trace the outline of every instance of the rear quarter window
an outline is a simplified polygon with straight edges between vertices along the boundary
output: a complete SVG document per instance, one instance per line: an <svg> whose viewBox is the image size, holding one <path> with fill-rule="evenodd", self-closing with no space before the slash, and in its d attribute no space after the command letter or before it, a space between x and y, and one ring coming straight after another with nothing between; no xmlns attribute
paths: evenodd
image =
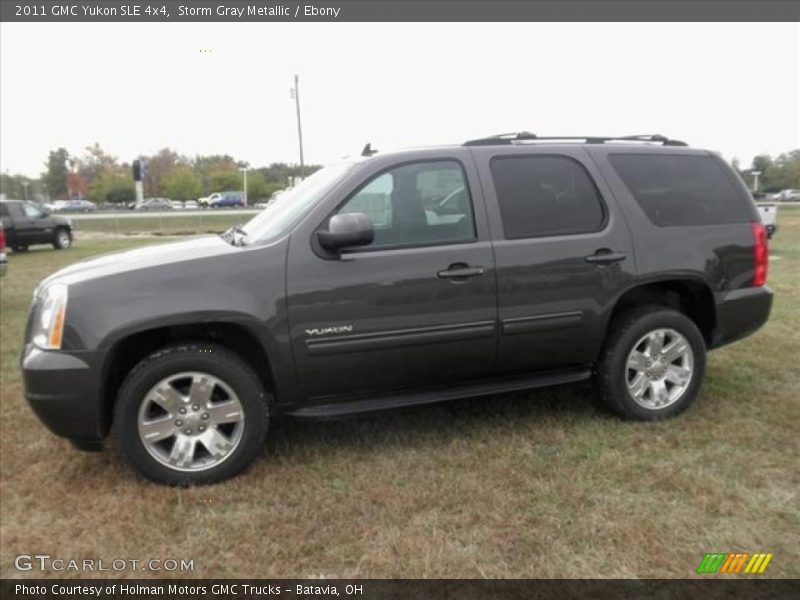
<svg viewBox="0 0 800 600"><path fill-rule="evenodd" d="M661 154L611 154L609 160L631 194L653 224L660 226L686 226L750 222L757 218L751 201L734 177L718 159L712 156Z"/></svg>

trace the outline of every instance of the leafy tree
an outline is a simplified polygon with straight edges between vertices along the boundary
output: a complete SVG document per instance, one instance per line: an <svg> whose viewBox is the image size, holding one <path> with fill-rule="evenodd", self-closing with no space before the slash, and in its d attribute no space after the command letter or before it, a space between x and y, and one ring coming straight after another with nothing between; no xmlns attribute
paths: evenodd
<svg viewBox="0 0 800 600"><path fill-rule="evenodd" d="M214 155L210 156L199 156L194 159L194 168L200 178L203 189L203 193L207 195L220 189L214 189L212 179L212 175L219 172L234 171L238 168L237 163L234 158L228 155Z"/></svg>
<svg viewBox="0 0 800 600"><path fill-rule="evenodd" d="M31 200L37 199L44 200L45 198L42 192L42 186L41 182L20 174L11 175L3 172L0 176L0 192L10 199L22 199L26 197Z"/></svg>
<svg viewBox="0 0 800 600"><path fill-rule="evenodd" d="M153 197L164 196L165 194L162 188L162 182L170 173L177 166L188 162L176 152L168 148L163 148L155 155L148 157L144 157L145 165L144 187L146 195Z"/></svg>
<svg viewBox="0 0 800 600"><path fill-rule="evenodd" d="M48 190L49 196L53 199L59 199L66 198L68 193L67 184L68 164L71 159L69 152L63 147L49 153L48 159L45 165L47 170L42 176L42 180Z"/></svg>
<svg viewBox="0 0 800 600"><path fill-rule="evenodd" d="M252 203L269 198L273 192L280 188L279 184L267 182L261 172L257 171L248 172L247 183L247 189L248 203Z"/></svg>
<svg viewBox="0 0 800 600"><path fill-rule="evenodd" d="M91 146L86 146L84 155L77 159L78 173L90 184L104 173L117 170L119 166L116 158L108 154L102 149L97 142Z"/></svg>
<svg viewBox="0 0 800 600"><path fill-rule="evenodd" d="M162 184L163 193L169 198L182 201L196 199L201 195L203 191L200 178L191 167L185 165L181 165L176 167L163 179Z"/></svg>
<svg viewBox="0 0 800 600"><path fill-rule="evenodd" d="M97 203L111 203L120 204L135 201L135 189L133 180L124 170L118 167L112 171L104 172L97 177L89 184L87 192L88 199Z"/></svg>
<svg viewBox="0 0 800 600"><path fill-rule="evenodd" d="M290 179L301 177L301 169L299 165L291 165L284 163L273 163L268 166L258 169L268 183L278 184L281 187L286 187L290 184ZM319 165L306 165L302 171L305 178L321 168Z"/></svg>
<svg viewBox="0 0 800 600"><path fill-rule="evenodd" d="M736 168L748 187L752 187L754 183L754 171L759 171L759 191L774 193L786 189L800 189L800 149L796 149L773 158L767 155L761 155L754 157L751 168L742 170L736 160L732 165Z"/></svg>
<svg viewBox="0 0 800 600"><path fill-rule="evenodd" d="M243 190L243 174L238 170L216 172L211 175L210 179L212 191L224 191Z"/></svg>

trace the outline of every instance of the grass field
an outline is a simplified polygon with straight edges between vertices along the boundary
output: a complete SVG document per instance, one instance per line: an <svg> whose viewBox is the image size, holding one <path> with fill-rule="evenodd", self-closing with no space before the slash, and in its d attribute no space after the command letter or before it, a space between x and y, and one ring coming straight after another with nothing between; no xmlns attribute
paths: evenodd
<svg viewBox="0 0 800 600"><path fill-rule="evenodd" d="M769 552L775 554L764 577L800 577L800 435L800 329L800 209L779 214L780 230L772 244L770 283L777 295L769 324L750 339L711 353L706 381L696 405L677 419L652 425L622 422L596 406L591 385L464 401L324 423L280 422L274 427L261 459L245 474L225 484L204 488L172 489L145 483L124 468L113 449L100 454L81 454L45 430L24 402L17 361L27 307L35 284L52 271L87 256L144 243L140 240L85 241L65 252L42 249L11 256L10 272L2 281L0 456L0 576L21 576L12 566L16 554L44 553L63 558L193 559L197 577L659 577L691 577L705 552ZM137 576L165 575L138 571Z"/></svg>
<svg viewBox="0 0 800 600"><path fill-rule="evenodd" d="M160 217L151 215L134 216L122 215L126 218L115 218L114 214L109 214L107 218L96 218L96 214L89 219L77 217L72 218L73 225L78 236L85 232L100 232L124 235L133 234L149 233L161 235L179 235L214 232L220 232L237 223L244 223L252 218L253 214L242 214L236 211L229 211L211 212L203 210L199 210L194 213L177 216Z"/></svg>

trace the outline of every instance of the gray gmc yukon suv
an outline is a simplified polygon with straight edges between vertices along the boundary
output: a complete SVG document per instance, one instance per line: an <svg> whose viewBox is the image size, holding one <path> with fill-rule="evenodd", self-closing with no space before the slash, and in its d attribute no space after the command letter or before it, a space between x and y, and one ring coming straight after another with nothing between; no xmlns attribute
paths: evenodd
<svg viewBox="0 0 800 600"><path fill-rule="evenodd" d="M768 319L773 295L766 285L767 237L747 188L717 155L659 136L620 138L542 138L523 132L469 141L465 144L382 154L366 147L360 158L321 169L245 224L223 234L123 252L78 263L49 276L35 291L22 356L26 398L44 424L82 449L99 449L109 431L127 462L149 479L170 484L213 483L244 470L264 445L270 418L277 415L319 418L594 379L598 395L610 409L627 419L652 420L673 416L694 401L703 380L707 351L754 333Z"/></svg>

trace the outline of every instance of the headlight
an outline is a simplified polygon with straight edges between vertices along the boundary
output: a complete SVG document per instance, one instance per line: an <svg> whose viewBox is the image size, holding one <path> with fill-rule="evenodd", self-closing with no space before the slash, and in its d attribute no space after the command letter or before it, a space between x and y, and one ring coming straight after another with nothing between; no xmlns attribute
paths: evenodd
<svg viewBox="0 0 800 600"><path fill-rule="evenodd" d="M32 341L39 347L45 349L61 349L68 294L68 286L61 283L53 283L43 291L38 311L34 318L32 333Z"/></svg>

